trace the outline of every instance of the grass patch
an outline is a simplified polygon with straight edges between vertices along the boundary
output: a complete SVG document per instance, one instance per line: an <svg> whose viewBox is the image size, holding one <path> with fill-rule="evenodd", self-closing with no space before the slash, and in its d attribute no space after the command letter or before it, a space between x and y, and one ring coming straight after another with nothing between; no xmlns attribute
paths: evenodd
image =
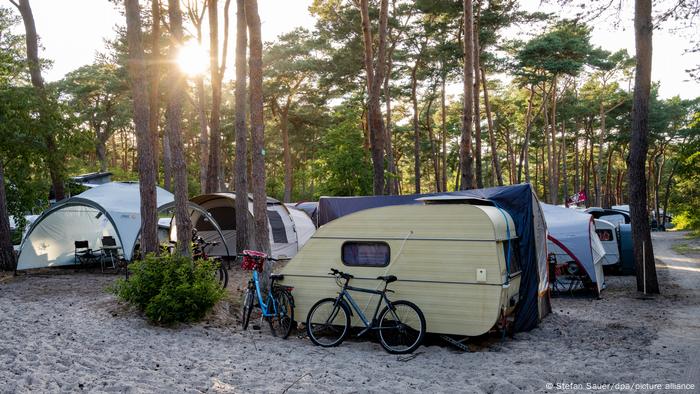
<svg viewBox="0 0 700 394"><path fill-rule="evenodd" d="M686 255L695 254L700 254L700 245L698 244L686 243L678 243L674 245L673 244L672 249L677 253Z"/></svg>

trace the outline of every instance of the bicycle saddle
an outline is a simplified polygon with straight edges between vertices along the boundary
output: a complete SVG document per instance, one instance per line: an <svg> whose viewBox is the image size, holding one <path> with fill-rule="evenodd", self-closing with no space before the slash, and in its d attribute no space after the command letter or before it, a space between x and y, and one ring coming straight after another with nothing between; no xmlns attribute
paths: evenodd
<svg viewBox="0 0 700 394"><path fill-rule="evenodd" d="M275 280L282 280L284 279L284 275L280 274L274 274L274 273L270 275L270 280L274 281Z"/></svg>
<svg viewBox="0 0 700 394"><path fill-rule="evenodd" d="M392 275L387 275L389 276L381 276L377 277L377 280L382 280L386 282L387 284L390 283L394 282L398 280L396 276Z"/></svg>

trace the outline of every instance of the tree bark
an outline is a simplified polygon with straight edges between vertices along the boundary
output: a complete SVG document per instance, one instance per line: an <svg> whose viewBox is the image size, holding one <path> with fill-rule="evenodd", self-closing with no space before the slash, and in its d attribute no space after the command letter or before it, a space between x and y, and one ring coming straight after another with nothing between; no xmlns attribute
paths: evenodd
<svg viewBox="0 0 700 394"><path fill-rule="evenodd" d="M439 160L437 150L435 145L435 141L432 124L432 117L431 113L432 105L434 101L434 96L431 95L428 103L426 109L426 129L428 132L428 136L430 144L431 152L431 160L433 164L434 177L435 181L435 191L439 192L443 191L440 186L440 177Z"/></svg>
<svg viewBox="0 0 700 394"><path fill-rule="evenodd" d="M0 269L7 271L11 271L15 269L16 265L16 260L11 238L11 232L9 220L9 214L7 204L7 196L5 186L4 165L3 160L0 160Z"/></svg>
<svg viewBox="0 0 700 394"><path fill-rule="evenodd" d="M235 98L235 126L236 152L234 174L235 191L237 197L235 202L236 236L236 247L238 254L249 247L248 198L247 138L246 115L246 85L247 67L246 63L247 35L247 25L245 5L245 0L237 0L237 18L236 51L235 57L236 67Z"/></svg>
<svg viewBox="0 0 700 394"><path fill-rule="evenodd" d="M209 154L207 174L208 175L206 193L213 193L219 191L220 181L219 177L220 173L220 160L221 140L220 119L221 97L221 76L219 72L219 64L218 21L218 0L208 0L208 9L210 40L210 69L212 89L212 104L210 116L210 125L209 129L210 139Z"/></svg>
<svg viewBox="0 0 700 394"><path fill-rule="evenodd" d="M385 133L385 143L386 159L388 167L387 170L390 175L390 179L387 180L386 189L388 195L393 195L397 194L398 188L397 167L394 160L392 134L391 103L391 94L389 80L390 82L393 64L392 57L393 49L388 55L386 75L384 81L384 96L386 112Z"/></svg>
<svg viewBox="0 0 700 394"><path fill-rule="evenodd" d="M558 204L559 188L559 161L557 151L556 125L557 123L556 119L557 105L557 79L555 75L553 83L551 96L552 100L552 107L550 127L551 127L551 141L553 157L552 158L552 167L550 170L550 195L552 204Z"/></svg>
<svg viewBox="0 0 700 394"><path fill-rule="evenodd" d="M156 177L153 158L153 152L150 135L149 122L150 115L147 88L147 78L143 48L140 8L137 0L125 0L125 4L127 28L127 37L129 53L128 70L132 93L134 124L137 138L138 162L141 208L141 238L140 248L143 254L158 252L157 222Z"/></svg>
<svg viewBox="0 0 700 394"><path fill-rule="evenodd" d="M568 198L569 191L568 190L568 185L567 162L567 153L566 136L565 131L564 124L562 121L562 128L561 126L562 136L561 149L562 153L561 157L562 163L562 177L563 196L563 200L565 205Z"/></svg>
<svg viewBox="0 0 700 394"><path fill-rule="evenodd" d="M473 96L474 113L475 159L475 168L476 186L480 189L484 187L483 179L482 160L482 138L480 104L480 84L481 80L480 73L480 57L479 30L479 21L480 9L477 4L477 14L474 21L473 42L473 61L474 83ZM495 151L493 151L491 156L495 156Z"/></svg>
<svg viewBox="0 0 700 394"><path fill-rule="evenodd" d="M255 243L257 248L266 253L270 254L270 245L268 227L267 207L265 186L264 135L262 68L262 48L261 25L258 8L257 0L245 0L246 17L248 28L250 53L249 54L249 82L250 90L249 101L251 130L252 179L254 230ZM265 272L269 273L268 266Z"/></svg>
<svg viewBox="0 0 700 394"><path fill-rule="evenodd" d="M534 86L530 84L530 92L528 100L528 106L526 114L526 126L525 135L519 159L517 183L522 183L522 174L524 168L525 176L525 182L530 184L529 167L529 146L531 130L534 93Z"/></svg>
<svg viewBox="0 0 700 394"><path fill-rule="evenodd" d="M472 149L473 98L473 83L474 79L473 60L474 51L473 44L473 5L472 0L463 0L463 29L464 33L463 44L464 59L463 64L463 91L464 97L462 119L462 128L460 144L461 170L461 175L460 190L472 189L476 186L475 182Z"/></svg>
<svg viewBox="0 0 700 394"><path fill-rule="evenodd" d="M417 96L417 71L419 63L418 58L411 70L411 100L413 112L412 117L412 123L414 134L414 191L417 195L421 193L420 143L420 135L419 118Z"/></svg>
<svg viewBox="0 0 700 394"><path fill-rule="evenodd" d="M165 129L162 142L163 158L163 173L164 177L163 184L164 189L169 191L173 191L173 187L172 183L173 179L172 156L171 151L169 126L166 121Z"/></svg>
<svg viewBox="0 0 700 394"><path fill-rule="evenodd" d="M445 92L446 88L446 76L443 71L443 74L441 80L441 134L442 146L441 159L442 163L441 167L442 187L442 191L447 191L447 141L446 100Z"/></svg>
<svg viewBox="0 0 700 394"><path fill-rule="evenodd" d="M381 195L384 191L384 124L380 104L381 87L384 77L386 62L386 37L388 21L388 0L380 0L379 28L378 33L379 37L376 62L373 66L373 42L369 17L369 0L360 0L359 4L362 22L364 53L364 60L367 77L368 99L368 110L367 115L373 165L373 189L375 195Z"/></svg>
<svg viewBox="0 0 700 394"><path fill-rule="evenodd" d="M484 102L487 119L489 138L492 154L492 167L496 177L499 186L504 186L501 166L498 158L496 141L493 120L490 106L486 76L482 68L481 73L481 78L483 86ZM511 173L513 172L511 168Z"/></svg>
<svg viewBox="0 0 700 394"><path fill-rule="evenodd" d="M18 9L22 17L25 30L25 35L27 59L31 82L38 94L43 106L47 105L48 98L45 89L44 81L41 72L40 60L38 54L38 38L33 14L29 0L19 0L18 3L12 2ZM58 201L65 199L64 174L64 158L60 156L55 138L51 130L45 130L43 138L46 144L46 155L48 168L51 181L54 192L55 200ZM42 108L39 115L47 118L46 109Z"/></svg>
<svg viewBox="0 0 700 394"><path fill-rule="evenodd" d="M160 116L159 84L160 80L160 64L161 60L160 47L160 34L161 12L159 0L151 0L152 25L151 36L151 50L150 63L148 67L149 75L149 124L150 142L152 146L153 154L154 167L156 175L156 184L158 176L158 143Z"/></svg>
<svg viewBox="0 0 700 394"><path fill-rule="evenodd" d="M284 175L284 195L283 200L286 204L292 201L293 177L293 173L291 153L291 149L289 141L288 124L288 115L290 103L290 99L288 99L285 107L280 109L280 127L282 132L283 146L283 155L285 172Z"/></svg>
<svg viewBox="0 0 700 394"><path fill-rule="evenodd" d="M601 102L599 106L600 128L600 133L598 137L598 159L595 165L596 170L595 197L595 205L598 207L602 207L603 203L603 194L601 185L603 172L603 161L604 141L606 129L606 112L601 98Z"/></svg>
<svg viewBox="0 0 700 394"><path fill-rule="evenodd" d="M637 288L639 292L646 289L647 293L660 293L656 274L655 263L648 218L646 195L647 188L644 167L648 149L649 119L649 103L651 83L652 49L652 0L635 0L635 16L634 20L635 30L636 66L630 145L630 149L628 169L630 196L630 211L632 223L632 234L637 272Z"/></svg>
<svg viewBox="0 0 700 394"><path fill-rule="evenodd" d="M172 158L175 205L175 216L177 227L177 251L184 256L190 256L190 242L192 235L192 227L188 207L188 191L187 172L182 139L182 108L184 96L184 78L175 61L178 50L183 41L182 15L179 0L168 0L169 5L168 11L173 44L170 51L169 83L169 90L166 116L168 124L169 141Z"/></svg>
<svg viewBox="0 0 700 394"><path fill-rule="evenodd" d="M208 120L206 109L207 105L207 98L204 87L204 79L202 74L196 76L195 83L197 98L197 114L200 132L199 133L199 143L200 149L199 154L200 192L205 194L206 190L209 149ZM203 37L202 28L204 15L206 10L206 1L200 12L197 2L192 3L188 2L188 13L190 21L194 26L196 30L196 36L198 44L202 46Z"/></svg>

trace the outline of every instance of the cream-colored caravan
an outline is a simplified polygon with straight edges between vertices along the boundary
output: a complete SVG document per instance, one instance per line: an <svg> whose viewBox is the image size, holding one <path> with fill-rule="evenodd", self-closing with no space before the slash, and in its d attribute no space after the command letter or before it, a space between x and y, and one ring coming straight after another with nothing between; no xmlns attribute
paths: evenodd
<svg viewBox="0 0 700 394"><path fill-rule="evenodd" d="M333 278L327 275L331 267L354 275L351 286L379 289L383 282L376 280L376 276L392 274L400 279L388 287L396 293L389 295L392 300L404 299L414 302L423 312L426 318L428 332L469 336L483 335L493 327L501 316L511 314L518 299L520 273L517 242L514 223L508 213L495 207L463 204L431 204L392 206L364 210L335 220L319 228L305 246L281 272L284 276L283 285L294 286L295 314L302 322L312 305L322 298L335 296L340 291ZM368 316L372 316L376 300L370 300L370 295L354 292L353 296ZM358 320L353 320L353 325L362 325Z"/></svg>

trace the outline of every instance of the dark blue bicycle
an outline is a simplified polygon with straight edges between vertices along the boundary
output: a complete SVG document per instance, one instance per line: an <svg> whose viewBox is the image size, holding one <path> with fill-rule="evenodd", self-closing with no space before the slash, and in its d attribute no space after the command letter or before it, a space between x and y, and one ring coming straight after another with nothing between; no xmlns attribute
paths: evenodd
<svg viewBox="0 0 700 394"><path fill-rule="evenodd" d="M353 309L365 327L357 334L360 336L368 332L377 331L380 343L387 352L394 354L410 353L420 346L426 331L426 322L422 311L414 304L408 301L390 301L385 293L394 291L386 289L389 284L398 280L394 275L382 276L375 278L384 282L384 290L366 289L349 286L348 283L354 276L332 268L329 274L334 276L337 283L342 289L336 298L326 298L319 301L311 308L306 321L307 332L309 337L314 344L325 347L331 347L340 345L350 332L352 311ZM354 291L379 295L376 307L371 320L367 318L348 291ZM379 308L383 303L387 306L379 313Z"/></svg>
<svg viewBox="0 0 700 394"><path fill-rule="evenodd" d="M292 287L277 285L276 281L283 279L283 275L274 274L270 275L270 281L267 296L263 298L259 275L263 270L266 261L275 262L279 260L267 256L265 253L247 250L237 256L242 259L242 269L252 271L252 276L248 283L243 299L242 320L243 329L247 331L253 308L260 309L261 314L260 318L268 321L272 334L277 337L278 330L284 340L290 335L294 322L294 301L291 293Z"/></svg>

